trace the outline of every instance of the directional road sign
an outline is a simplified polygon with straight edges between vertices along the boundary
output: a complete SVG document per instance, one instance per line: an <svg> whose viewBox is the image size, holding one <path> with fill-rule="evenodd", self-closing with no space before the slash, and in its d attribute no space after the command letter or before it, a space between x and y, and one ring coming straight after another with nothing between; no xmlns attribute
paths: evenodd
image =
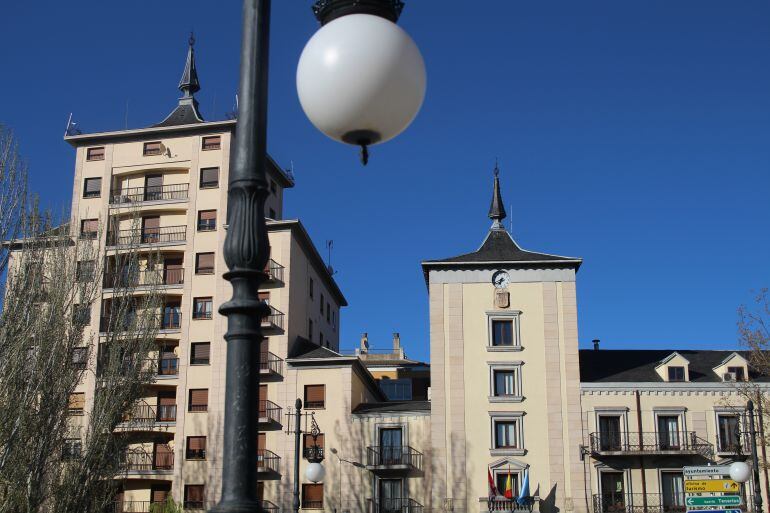
<svg viewBox="0 0 770 513"><path fill-rule="evenodd" d="M714 466L687 466L683 467L683 473L686 478L690 476L725 476L729 475L730 467L726 465Z"/></svg>
<svg viewBox="0 0 770 513"><path fill-rule="evenodd" d="M740 492L740 485L734 481L729 479L714 479L710 480L706 479L704 480L685 480L685 493L712 492L720 492L724 493L729 492Z"/></svg>
<svg viewBox="0 0 770 513"><path fill-rule="evenodd" d="M692 510L688 509L686 513L704 513L702 512L706 511L709 513L742 513L741 509L736 508L734 509L720 509L698 510Z"/></svg>
<svg viewBox="0 0 770 513"><path fill-rule="evenodd" d="M696 497L690 496L686 497L685 502L687 507L704 507L715 506L719 507L734 506L740 506L742 503L742 498L738 495L723 495L725 496L701 497Z"/></svg>

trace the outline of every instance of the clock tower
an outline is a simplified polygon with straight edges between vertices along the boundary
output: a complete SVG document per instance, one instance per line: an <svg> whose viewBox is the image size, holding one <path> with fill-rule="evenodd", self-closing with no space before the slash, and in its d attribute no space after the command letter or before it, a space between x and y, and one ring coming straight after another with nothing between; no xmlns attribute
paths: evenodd
<svg viewBox="0 0 770 513"><path fill-rule="evenodd" d="M523 491L540 511L585 512L589 509L584 499L586 478L581 460L582 432L579 387L577 316L575 280L581 259L522 250L501 223L506 216L500 189L499 172L496 165L489 217L493 224L478 250L454 257L421 263L429 292L431 373L431 468L427 470L432 489L430 508L472 512L506 508L504 496L509 482L514 499ZM523 483L528 474L529 494Z"/></svg>

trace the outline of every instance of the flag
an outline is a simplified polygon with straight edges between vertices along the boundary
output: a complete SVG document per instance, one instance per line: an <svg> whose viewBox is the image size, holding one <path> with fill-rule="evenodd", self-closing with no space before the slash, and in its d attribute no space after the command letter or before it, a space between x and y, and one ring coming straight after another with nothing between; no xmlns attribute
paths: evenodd
<svg viewBox="0 0 770 513"><path fill-rule="evenodd" d="M496 497L498 494L493 477L490 470L488 468L488 481L489 493L489 497L492 498Z"/></svg>
<svg viewBox="0 0 770 513"><path fill-rule="evenodd" d="M529 481L529 473L528 468L526 468L523 481L519 495L516 500L519 505L523 505L527 503L530 498Z"/></svg>
<svg viewBox="0 0 770 513"><path fill-rule="evenodd" d="M511 474L509 473L508 473L505 487L504 496L505 498L509 499L513 499L512 478Z"/></svg>

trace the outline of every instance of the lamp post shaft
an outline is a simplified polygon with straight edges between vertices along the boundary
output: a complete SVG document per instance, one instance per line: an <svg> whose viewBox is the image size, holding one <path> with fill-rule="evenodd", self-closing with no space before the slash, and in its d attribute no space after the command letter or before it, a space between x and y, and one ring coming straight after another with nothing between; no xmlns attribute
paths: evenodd
<svg viewBox="0 0 770 513"><path fill-rule="evenodd" d="M295 404L295 431L294 429L295 439L294 469L293 512L298 513L300 508L299 481L300 453L301 446L300 444L300 440L302 432L301 425L301 417L302 401L298 397Z"/></svg>
<svg viewBox="0 0 770 513"><path fill-rule="evenodd" d="M754 413L754 404L752 400L749 400L747 404L751 440L752 460L753 487L754 493L754 499L755 513L762 513L763 509L759 470L756 436Z"/></svg>
<svg viewBox="0 0 770 513"><path fill-rule="evenodd" d="M264 272L269 256L269 244L264 212L265 201L269 191L265 175L266 151L269 28L271 0L244 0L238 114L235 137L231 152L228 191L228 229L224 245L224 258L229 270L223 277L233 285L232 299L220 306L219 312L228 318L228 329L224 337L227 347L222 492L221 502L212 510L222 513L262 512L261 502L257 497L259 345L262 340L261 319L269 313L268 307L259 300L258 289L266 278Z"/></svg>

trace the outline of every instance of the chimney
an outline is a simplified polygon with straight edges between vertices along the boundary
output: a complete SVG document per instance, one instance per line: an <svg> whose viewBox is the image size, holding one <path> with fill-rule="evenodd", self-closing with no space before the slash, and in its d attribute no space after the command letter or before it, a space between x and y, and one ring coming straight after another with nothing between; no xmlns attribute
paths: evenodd
<svg viewBox="0 0 770 513"><path fill-rule="evenodd" d="M593 348L596 352L597 351L600 349L600 339L593 339Z"/></svg>
<svg viewBox="0 0 770 513"><path fill-rule="evenodd" d="M394 332L396 333L393 333L393 349L394 353L398 353L399 352L401 347L400 342L400 335L398 332Z"/></svg>
<svg viewBox="0 0 770 513"><path fill-rule="evenodd" d="M367 333L363 333L361 337L360 344L360 353L367 353L368 351L369 346L368 339L368 335Z"/></svg>

